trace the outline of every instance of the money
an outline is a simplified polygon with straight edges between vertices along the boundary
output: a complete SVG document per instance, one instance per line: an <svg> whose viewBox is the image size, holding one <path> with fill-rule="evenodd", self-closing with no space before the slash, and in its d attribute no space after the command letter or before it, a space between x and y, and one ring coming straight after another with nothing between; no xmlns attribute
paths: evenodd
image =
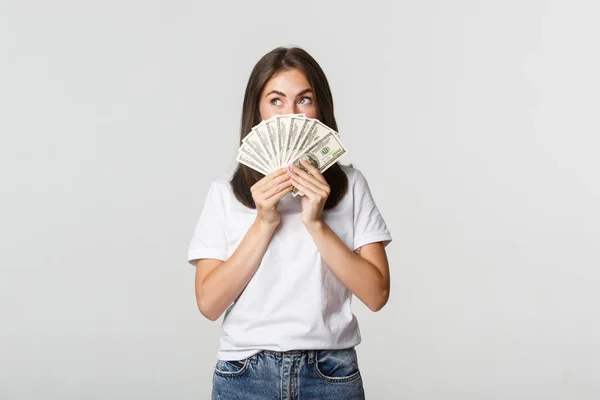
<svg viewBox="0 0 600 400"><path fill-rule="evenodd" d="M338 134L332 129L316 119L306 117L304 114L287 114L285 115L277 115L254 126L244 138L238 150L237 161L265 175L270 173L279 168L285 167L293 163L300 168L306 170L300 162L301 158L307 160L322 173L334 164L347 151L341 142ZM291 192L295 196L302 193L295 189Z"/></svg>
<svg viewBox="0 0 600 400"><path fill-rule="evenodd" d="M294 155L297 151L300 143L305 134L310 128L310 126L314 124L314 120L306 118L296 118L292 117L290 123L289 131L288 133L289 137L286 164L290 165L289 164L292 159Z"/></svg>
<svg viewBox="0 0 600 400"><path fill-rule="evenodd" d="M294 161L294 165L307 172L307 170L300 162L300 160L306 160L322 173L334 164L346 151L335 131L330 131L321 138L317 140L314 144L300 154ZM299 192L297 188L293 188L292 193L295 197Z"/></svg>

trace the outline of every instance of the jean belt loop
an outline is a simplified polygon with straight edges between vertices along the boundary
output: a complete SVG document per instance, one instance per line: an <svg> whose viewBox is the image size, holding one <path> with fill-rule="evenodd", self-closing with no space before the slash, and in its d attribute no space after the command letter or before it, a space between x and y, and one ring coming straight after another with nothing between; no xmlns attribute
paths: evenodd
<svg viewBox="0 0 600 400"><path fill-rule="evenodd" d="M309 350L308 353L308 364L310 365L314 364L316 353L316 351L314 350Z"/></svg>

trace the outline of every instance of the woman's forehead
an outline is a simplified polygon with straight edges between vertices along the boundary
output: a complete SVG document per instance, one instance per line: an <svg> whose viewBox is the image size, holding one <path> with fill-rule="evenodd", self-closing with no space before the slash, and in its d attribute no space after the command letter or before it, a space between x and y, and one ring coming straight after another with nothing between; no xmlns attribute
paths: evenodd
<svg viewBox="0 0 600 400"><path fill-rule="evenodd" d="M285 93L286 91L291 92L299 92L311 88L306 76L300 71L296 69L292 69L290 70L286 70L280 71L274 74L265 85L264 90L278 90Z"/></svg>

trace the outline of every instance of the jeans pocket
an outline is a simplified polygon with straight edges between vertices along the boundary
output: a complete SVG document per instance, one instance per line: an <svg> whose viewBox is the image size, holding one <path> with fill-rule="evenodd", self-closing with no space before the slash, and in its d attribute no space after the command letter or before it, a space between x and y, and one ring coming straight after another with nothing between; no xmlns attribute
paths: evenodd
<svg viewBox="0 0 600 400"><path fill-rule="evenodd" d="M351 381L360 378L360 373L356 351L353 347L348 349L334 350L320 350L316 352L316 356L315 369L318 376L330 382L338 382L338 383Z"/></svg>
<svg viewBox="0 0 600 400"><path fill-rule="evenodd" d="M217 361L214 367L214 371L216 375L224 377L237 377L242 375L248 370L249 366L249 358L242 360L231 361L225 360L217 360Z"/></svg>

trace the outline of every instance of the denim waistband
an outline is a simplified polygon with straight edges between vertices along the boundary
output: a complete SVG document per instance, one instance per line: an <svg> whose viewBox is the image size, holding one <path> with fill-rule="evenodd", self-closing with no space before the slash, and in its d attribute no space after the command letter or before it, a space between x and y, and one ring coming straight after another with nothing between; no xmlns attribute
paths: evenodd
<svg viewBox="0 0 600 400"><path fill-rule="evenodd" d="M307 356L309 364L312 364L315 358L317 350L293 350L281 351L265 350L261 350L260 352L250 357L251 361L256 362L258 356L262 354L274 356L277 358L282 358L285 354L285 356L296 357Z"/></svg>

